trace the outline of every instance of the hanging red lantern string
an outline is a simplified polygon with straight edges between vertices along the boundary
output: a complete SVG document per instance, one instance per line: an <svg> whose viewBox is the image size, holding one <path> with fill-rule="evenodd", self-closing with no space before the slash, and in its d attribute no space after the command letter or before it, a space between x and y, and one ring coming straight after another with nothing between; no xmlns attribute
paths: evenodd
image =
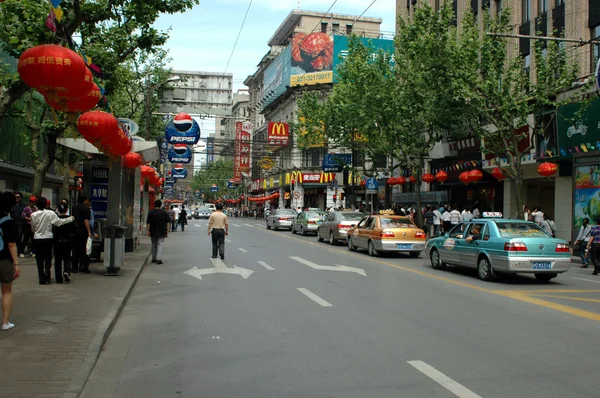
<svg viewBox="0 0 600 398"><path fill-rule="evenodd" d="M445 171L441 170L442 171L437 172L435 176L436 181L440 182L442 184L447 181L448 177L448 175Z"/></svg>
<svg viewBox="0 0 600 398"><path fill-rule="evenodd" d="M555 163L546 162L541 164L540 164L537 169L538 173L543 176L545 177L549 177L556 173L558 169L558 167Z"/></svg>
<svg viewBox="0 0 600 398"><path fill-rule="evenodd" d="M470 180L469 172L461 172L459 176L459 180L465 184L467 184L471 181Z"/></svg>
<svg viewBox="0 0 600 398"><path fill-rule="evenodd" d="M101 141L102 141L111 135L116 135L119 130L119 122L112 114L101 111L91 111L83 114L78 118L77 127L81 135L89 142L96 146Z"/></svg>
<svg viewBox="0 0 600 398"><path fill-rule="evenodd" d="M85 95L77 99L59 98L52 98L48 96L45 97L46 102L54 109L64 112L70 112L75 113L86 112L94 108L98 103L101 97L100 89L94 82L91 91Z"/></svg>
<svg viewBox="0 0 600 398"><path fill-rule="evenodd" d="M125 155L122 158L123 167L128 168L136 168L142 165L143 161L141 155L135 152L130 152Z"/></svg>
<svg viewBox="0 0 600 398"><path fill-rule="evenodd" d="M392 177L387 180L387 185L392 186L396 184L396 178Z"/></svg>
<svg viewBox="0 0 600 398"><path fill-rule="evenodd" d="M409 178L410 183L415 184L417 181L416 176L415 178L412 174Z"/></svg>
<svg viewBox="0 0 600 398"><path fill-rule="evenodd" d="M469 182L474 182L482 180L483 174L480 170L475 169L468 172L469 180Z"/></svg>
<svg viewBox="0 0 600 398"><path fill-rule="evenodd" d="M430 173L425 173L427 174L423 174L422 179L422 181L427 183L431 183L435 180L435 176L434 175Z"/></svg>
<svg viewBox="0 0 600 398"><path fill-rule="evenodd" d="M155 171L152 167L145 165L144 165L140 167L141 175L142 178L144 179L148 179L155 175Z"/></svg>
<svg viewBox="0 0 600 398"><path fill-rule="evenodd" d="M499 180L502 180L506 178L506 177L503 172L499 167L497 167L493 169L491 174L492 174L493 177Z"/></svg>

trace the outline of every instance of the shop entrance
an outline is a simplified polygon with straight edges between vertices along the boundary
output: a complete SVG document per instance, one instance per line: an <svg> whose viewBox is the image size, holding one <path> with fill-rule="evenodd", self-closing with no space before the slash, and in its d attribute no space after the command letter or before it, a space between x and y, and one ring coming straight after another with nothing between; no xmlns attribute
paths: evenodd
<svg viewBox="0 0 600 398"><path fill-rule="evenodd" d="M536 207L540 207L544 213L549 214L554 221L555 213L555 183L554 179L536 178L537 179L525 180L524 183L526 187L526 195L524 195L524 205L528 206L531 211Z"/></svg>

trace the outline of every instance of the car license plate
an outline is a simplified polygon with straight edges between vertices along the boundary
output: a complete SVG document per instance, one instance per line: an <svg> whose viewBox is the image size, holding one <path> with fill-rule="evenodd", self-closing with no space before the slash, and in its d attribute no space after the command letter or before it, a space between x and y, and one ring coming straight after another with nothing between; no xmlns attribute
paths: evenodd
<svg viewBox="0 0 600 398"><path fill-rule="evenodd" d="M552 267L552 266L551 262L541 262L533 261L532 263L531 261L532 269L551 269Z"/></svg>
<svg viewBox="0 0 600 398"><path fill-rule="evenodd" d="M409 250L413 248L413 245L411 244L397 244L397 249L402 250Z"/></svg>

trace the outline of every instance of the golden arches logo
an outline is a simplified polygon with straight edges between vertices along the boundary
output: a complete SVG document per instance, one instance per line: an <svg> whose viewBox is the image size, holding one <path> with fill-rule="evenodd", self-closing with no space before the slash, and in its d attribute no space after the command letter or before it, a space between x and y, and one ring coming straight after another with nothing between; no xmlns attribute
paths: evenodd
<svg viewBox="0 0 600 398"><path fill-rule="evenodd" d="M288 136L288 125L285 123L280 122L276 122L271 124L270 129L270 135L273 136Z"/></svg>

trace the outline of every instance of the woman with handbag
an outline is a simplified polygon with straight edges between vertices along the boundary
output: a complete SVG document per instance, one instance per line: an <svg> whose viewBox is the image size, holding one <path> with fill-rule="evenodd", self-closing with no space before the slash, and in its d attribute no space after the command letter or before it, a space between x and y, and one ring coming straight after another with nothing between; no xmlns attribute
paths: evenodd
<svg viewBox="0 0 600 398"><path fill-rule="evenodd" d="M544 213L542 221L538 224L541 228L545 230L547 233L553 237L557 237L555 235L555 224L551 217L548 213Z"/></svg>

